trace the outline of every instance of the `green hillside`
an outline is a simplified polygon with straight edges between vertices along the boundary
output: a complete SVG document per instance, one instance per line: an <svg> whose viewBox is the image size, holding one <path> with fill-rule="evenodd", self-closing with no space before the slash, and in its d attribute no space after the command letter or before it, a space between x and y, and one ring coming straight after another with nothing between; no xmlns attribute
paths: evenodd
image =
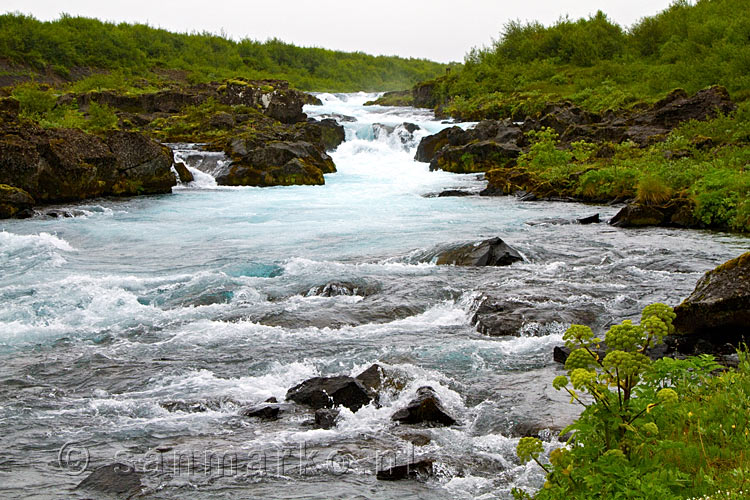
<svg viewBox="0 0 750 500"><path fill-rule="evenodd" d="M103 82L108 86L137 79L157 80L164 70L183 70L191 83L234 77L285 79L301 90L330 91L376 91L408 88L418 81L444 74L445 65L422 59L408 59L390 56L373 56L357 52L350 53L316 48L303 48L274 39L263 42L246 39L236 41L211 33L174 33L142 24L110 23L87 18L64 15L56 21L42 22L30 16L14 13L0 16L0 58L6 62L3 74L10 77L49 74L68 80L77 80L95 70L107 70L115 75L108 80L100 76L94 76L94 83Z"/></svg>

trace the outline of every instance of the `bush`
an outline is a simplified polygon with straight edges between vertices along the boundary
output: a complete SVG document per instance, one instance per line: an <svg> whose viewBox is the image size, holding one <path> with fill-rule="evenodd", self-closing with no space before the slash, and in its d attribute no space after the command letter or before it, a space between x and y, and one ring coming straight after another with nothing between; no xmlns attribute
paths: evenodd
<svg viewBox="0 0 750 500"><path fill-rule="evenodd" d="M27 117L33 118L37 118L53 109L57 101L57 95L48 89L44 89L36 84L31 83L17 86L13 89L12 95L20 104L21 113Z"/></svg>
<svg viewBox="0 0 750 500"><path fill-rule="evenodd" d="M565 498L577 499L606 498L669 499L710 495L722 491L729 496L720 498L739 498L750 482L750 413L750 360L746 351L740 353L739 368L714 375L719 367L711 356L705 355L685 360L663 359L651 362L644 354L647 349L661 343L664 336L672 332L673 310L664 304L654 304L644 308L639 325L627 320L611 327L604 338L608 348L602 357L596 353L601 341L588 327L577 325L570 326L563 338L572 350L565 365L568 375L561 375L553 381L554 389L568 391L572 401L585 407L579 419L560 434L573 433L566 447L551 452L545 465L538 439L526 438L519 441L517 453L523 463L533 458L548 473L544 487L533 496L539 500ZM528 492L514 490L515 498L531 498Z"/></svg>

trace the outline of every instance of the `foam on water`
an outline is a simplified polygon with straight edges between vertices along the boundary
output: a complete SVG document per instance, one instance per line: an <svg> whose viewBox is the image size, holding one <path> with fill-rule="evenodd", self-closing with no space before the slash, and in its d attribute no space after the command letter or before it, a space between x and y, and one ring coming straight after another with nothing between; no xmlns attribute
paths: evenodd
<svg viewBox="0 0 750 500"><path fill-rule="evenodd" d="M452 125L435 120L431 110L362 105L376 94L318 94L324 105L304 108L311 117L340 119L348 140L331 153L338 171L325 176L326 185L266 188L217 186L213 175L226 159L222 153L201 152L199 145L172 145L176 160L185 161L196 181L176 187L173 195L107 200L62 209L76 216L65 219L41 215L25 221L0 221L0 362L5 368L0 381L0 416L14 469L0 475L25 493L46 498L62 484L60 470L45 470L67 439L86 439L96 463L104 463L112 450L150 450L162 447L216 447L220 451L305 442L319 450L351 454L357 463L353 475L322 475L313 481L288 475L283 479L254 478L243 484L217 478L155 478L156 496L179 499L188 487L195 498L210 498L217 490L255 489L249 494L268 498L280 484L291 496L312 497L311 488L320 487L320 497L362 495L368 498L509 498L512 486L534 489L543 483L542 472L533 464L520 465L514 456L517 439L508 435L514 421L554 418L563 407L540 385L557 375L550 356L566 325L525 320L518 337L491 338L478 334L472 323L481 297L498 295L511 307L600 311L607 321L636 316L648 301L679 302L705 270L747 249L746 238L666 229L647 229L634 232L575 224L526 224L553 216L567 222L598 211L605 220L618 208L480 197L428 198L448 188L477 192L485 185L477 176L430 172L427 164L412 161L419 138ZM263 422L240 416L241 408L274 397L282 401L290 387L312 376L358 374L375 362L397 374L397 383L381 392L381 401L356 411L342 410L336 429L312 429L309 410L291 405L279 421ZM428 483L381 484L372 479L371 454L385 450L409 451L408 433L425 434L430 440L415 455L435 458L439 471ZM526 256L525 262L494 269L434 265L435 255L447 245L500 236ZM394 424L390 417L423 386L430 385L461 424L451 428L411 428ZM364 290L360 295L316 296L309 291L336 282L350 282ZM404 122L420 127L409 134ZM545 451L560 445L549 439Z"/></svg>

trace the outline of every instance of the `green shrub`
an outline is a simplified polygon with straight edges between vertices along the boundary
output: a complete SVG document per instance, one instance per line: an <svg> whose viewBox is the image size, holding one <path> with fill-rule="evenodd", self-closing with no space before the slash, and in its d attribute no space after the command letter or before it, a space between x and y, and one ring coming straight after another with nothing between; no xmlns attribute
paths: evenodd
<svg viewBox="0 0 750 500"><path fill-rule="evenodd" d="M750 361L746 351L739 353L740 361L737 369L715 374L718 366L711 356L705 355L685 360L663 359L652 362L643 353L673 331L674 312L665 304L654 304L644 308L640 324L625 321L610 328L604 339L597 338L588 327L577 325L570 326L563 338L572 350L565 365L568 375L558 376L553 382L554 389L568 391L572 402L585 407L579 419L560 434L573 432L567 446L551 452L545 465L539 440L527 437L519 441L517 453L523 463L533 458L547 473L545 486L533 495L538 500L566 498L577 499L608 498L669 499L718 494L715 498L740 498L750 483L750 413ZM528 492L515 489L515 498L532 498ZM604 355L596 353L602 339L608 345Z"/></svg>
<svg viewBox="0 0 750 500"><path fill-rule="evenodd" d="M28 117L35 118L45 114L50 111L55 107L57 100L57 95L49 89L44 89L34 83L29 84L23 84L15 87L12 92L12 96L19 102L22 114Z"/></svg>
<svg viewBox="0 0 750 500"><path fill-rule="evenodd" d="M86 129L96 132L116 128L118 122L118 118L113 109L106 105L100 105L95 102L91 102L89 106L88 115L88 120L86 124Z"/></svg>

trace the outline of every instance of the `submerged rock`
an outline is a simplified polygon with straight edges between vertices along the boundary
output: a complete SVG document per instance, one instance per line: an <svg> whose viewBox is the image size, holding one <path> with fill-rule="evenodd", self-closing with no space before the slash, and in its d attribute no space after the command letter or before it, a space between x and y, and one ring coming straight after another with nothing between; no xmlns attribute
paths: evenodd
<svg viewBox="0 0 750 500"><path fill-rule="evenodd" d="M345 296L367 296L375 293L379 290L379 286L363 283L359 283L344 281L332 281L323 285L312 287L304 294L307 296L320 296L324 297Z"/></svg>
<svg viewBox="0 0 750 500"><path fill-rule="evenodd" d="M77 489L91 490L100 493L111 495L116 495L128 498L141 492L143 474L137 471L131 466L120 463L114 463L97 468L78 485Z"/></svg>
<svg viewBox="0 0 750 500"><path fill-rule="evenodd" d="M315 411L314 424L315 422L315 428L324 429L330 429L336 427L336 420L340 412L338 409L322 408Z"/></svg>
<svg viewBox="0 0 750 500"><path fill-rule="evenodd" d="M496 237L476 243L463 245L453 249L442 252L437 257L437 265L474 266L506 266L518 261L522 261L523 257L514 249L508 245L501 239Z"/></svg>
<svg viewBox="0 0 750 500"><path fill-rule="evenodd" d="M730 343L736 346L740 340L750 340L750 251L727 262L708 272L700 279L691 295L675 308L676 317L673 323L678 332L690 336L698 336L715 345Z"/></svg>
<svg viewBox="0 0 750 500"><path fill-rule="evenodd" d="M282 405L275 403L264 403L262 404L253 406L246 408L241 411L241 415L245 417L250 417L259 418L265 420L275 420L279 418L279 416L282 411Z"/></svg>
<svg viewBox="0 0 750 500"><path fill-rule="evenodd" d="M305 381L289 389L285 398L300 404L309 406L314 409L329 408L340 405L344 406L355 412L373 400L373 395L356 379L346 376L337 376L333 377L316 377Z"/></svg>
<svg viewBox="0 0 750 500"><path fill-rule="evenodd" d="M584 225L598 223L601 223L600 216L598 213L593 215L577 219L577 223Z"/></svg>
<svg viewBox="0 0 750 500"><path fill-rule="evenodd" d="M404 408L399 410L392 415L392 420L405 424L430 424L451 426L455 424L457 420L450 416L443 406L437 395L432 388L428 386L418 388L415 398Z"/></svg>
<svg viewBox="0 0 750 500"><path fill-rule="evenodd" d="M433 474L433 460L422 460L420 461L407 464L394 466L383 470L378 470L376 476L378 480L385 480L390 481L408 479L417 479L430 476Z"/></svg>

